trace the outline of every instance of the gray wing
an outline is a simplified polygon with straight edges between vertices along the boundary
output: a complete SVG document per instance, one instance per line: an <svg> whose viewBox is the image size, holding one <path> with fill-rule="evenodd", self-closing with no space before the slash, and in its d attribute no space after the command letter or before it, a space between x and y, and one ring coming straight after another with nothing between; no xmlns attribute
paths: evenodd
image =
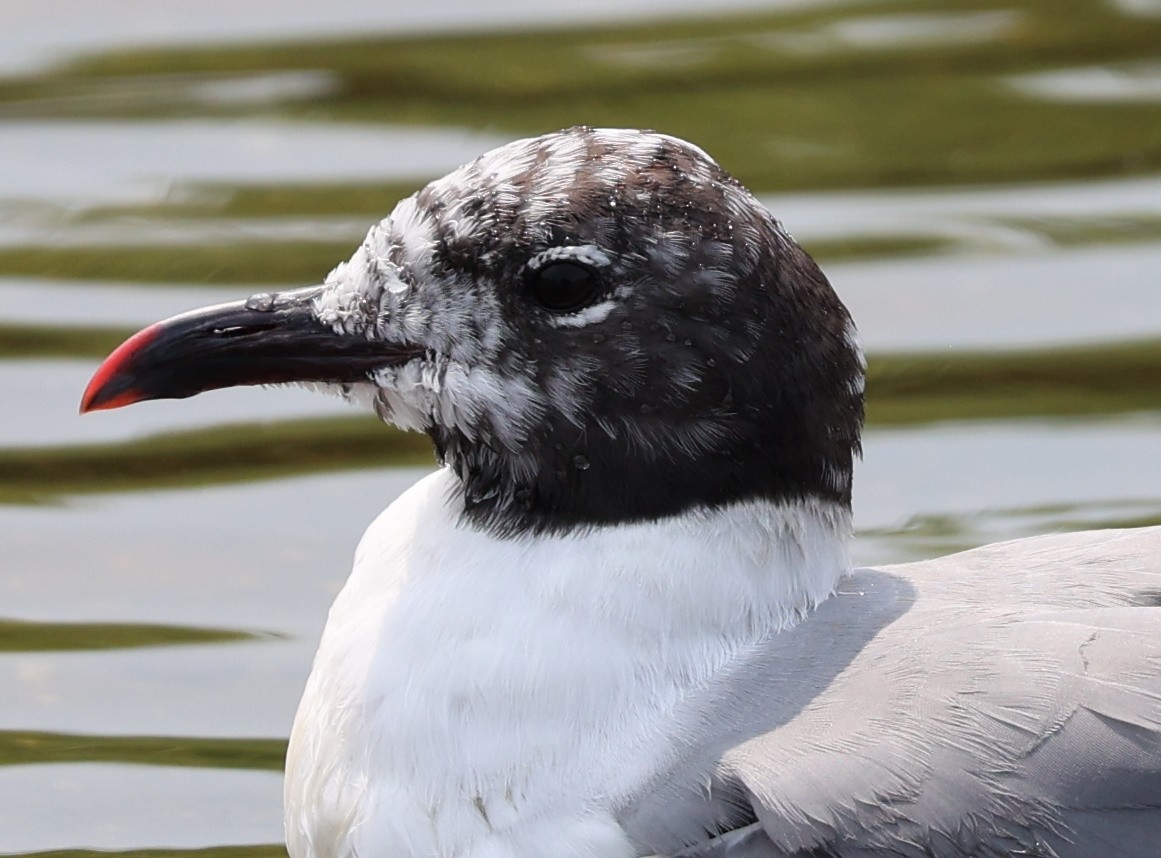
<svg viewBox="0 0 1161 858"><path fill-rule="evenodd" d="M718 816L736 830L678 854L685 858L766 858L789 855L838 856L1161 855L1161 528L1045 537L993 546L931 562L855 572L835 596L717 690L715 703L690 721L689 737L714 733L722 742L690 740L692 768L726 744L712 771L707 793L718 792ZM681 807L681 791L658 788L653 800Z"/></svg>

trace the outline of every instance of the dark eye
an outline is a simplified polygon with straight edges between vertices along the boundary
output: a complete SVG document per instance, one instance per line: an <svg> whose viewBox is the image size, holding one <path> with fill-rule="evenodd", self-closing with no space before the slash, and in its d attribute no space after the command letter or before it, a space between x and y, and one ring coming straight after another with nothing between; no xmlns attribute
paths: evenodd
<svg viewBox="0 0 1161 858"><path fill-rule="evenodd" d="M532 274L531 285L531 292L534 298L541 306L553 312L563 313L579 309L592 301L599 291L600 285L595 273L588 267L574 262L561 261L549 263Z"/></svg>

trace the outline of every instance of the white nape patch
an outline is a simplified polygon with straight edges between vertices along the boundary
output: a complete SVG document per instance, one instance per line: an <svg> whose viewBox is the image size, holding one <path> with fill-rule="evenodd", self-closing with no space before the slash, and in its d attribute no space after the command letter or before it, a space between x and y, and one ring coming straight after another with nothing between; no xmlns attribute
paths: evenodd
<svg viewBox="0 0 1161 858"><path fill-rule="evenodd" d="M579 328L604 321L618 305L619 301L611 299L585 308L577 312L567 315L549 317L549 324L558 328Z"/></svg>
<svg viewBox="0 0 1161 858"><path fill-rule="evenodd" d="M333 607L291 736L287 764L285 815L288 849L294 858L443 855L461 858L532 858L566 854L575 858L628 858L636 854L616 820L617 812L670 769L674 737L686 735L707 690L829 595L848 568L849 510L819 501L785 503L751 502L644 523L596 528L576 534L501 540L462 524L458 479L446 468L417 483L371 525L358 548L353 574Z"/></svg>
<svg viewBox="0 0 1161 858"><path fill-rule="evenodd" d="M552 262L571 261L597 268L607 267L612 263L612 259L607 252L595 245L579 245L575 246L563 246L550 248L533 256L526 264L526 268L534 273Z"/></svg>

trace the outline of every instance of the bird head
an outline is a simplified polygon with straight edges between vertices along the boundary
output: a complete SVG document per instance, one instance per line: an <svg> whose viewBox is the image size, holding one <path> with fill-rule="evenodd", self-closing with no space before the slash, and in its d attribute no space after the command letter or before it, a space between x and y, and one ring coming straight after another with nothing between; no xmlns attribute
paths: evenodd
<svg viewBox="0 0 1161 858"><path fill-rule="evenodd" d="M145 328L114 351L98 369L83 397L82 412L239 385L302 383L325 386L370 407L389 424L429 434L440 459L458 474L466 520L505 535L643 520L750 499L823 499L849 507L853 458L858 454L863 412L863 365L850 316L817 266L749 192L696 146L652 132L575 128L498 147L403 200L319 286L258 296L181 315Z"/></svg>

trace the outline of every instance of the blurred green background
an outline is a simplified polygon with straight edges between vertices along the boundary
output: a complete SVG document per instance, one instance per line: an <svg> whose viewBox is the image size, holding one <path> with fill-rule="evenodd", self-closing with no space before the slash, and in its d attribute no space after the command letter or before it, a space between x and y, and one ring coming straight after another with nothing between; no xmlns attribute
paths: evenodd
<svg viewBox="0 0 1161 858"><path fill-rule="evenodd" d="M866 563L911 559L1038 531L1161 523L1161 0L742 1L709 13L691 0L379 3L227 2L10 0L0 12L0 554L0 853L278 856L281 750L320 627L362 528L433 460L425 442L301 390L233 390L78 419L75 405L95 362L138 327L180 310L271 288L317 283L402 196L496 144L574 124L651 127L695 141L747 184L819 260L858 321L869 361L867 452L856 482L857 560Z"/></svg>

